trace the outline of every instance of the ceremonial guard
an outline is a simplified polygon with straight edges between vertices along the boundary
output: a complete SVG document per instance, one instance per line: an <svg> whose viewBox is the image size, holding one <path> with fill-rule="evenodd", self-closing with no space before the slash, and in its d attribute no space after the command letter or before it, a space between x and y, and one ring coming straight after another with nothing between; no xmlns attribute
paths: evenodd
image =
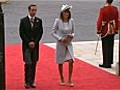
<svg viewBox="0 0 120 90"><path fill-rule="evenodd" d="M114 38L115 34L119 33L118 32L118 11L117 7L113 6L112 4L113 0L106 0L106 5L102 8L100 9L99 16L97 22L97 35L98 33L101 37L102 41L102 45L103 59L103 64L99 64L99 67L107 68L111 68L111 64L113 64L113 54Z"/></svg>

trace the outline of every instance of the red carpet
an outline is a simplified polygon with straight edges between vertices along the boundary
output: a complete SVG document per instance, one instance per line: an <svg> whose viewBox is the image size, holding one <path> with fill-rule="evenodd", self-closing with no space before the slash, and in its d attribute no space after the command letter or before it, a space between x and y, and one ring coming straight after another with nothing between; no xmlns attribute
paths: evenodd
<svg viewBox="0 0 120 90"><path fill-rule="evenodd" d="M120 78L116 76L99 69L89 64L82 61L78 60L75 61L74 66L73 81L75 85L74 87L69 87L68 85L64 86L60 86L59 83L59 78L57 68L57 64L55 64L54 56L55 54L55 50L51 48L44 45L40 45L40 59L38 64L37 67L36 83L37 87L36 89L29 89L32 90L120 90ZM23 64L24 64L22 60L21 45L7 45L6 48L6 83L7 90L25 90L24 87L24 71ZM66 83L67 83L68 73L67 75L68 69L68 65L66 62L64 66L64 71Z"/></svg>

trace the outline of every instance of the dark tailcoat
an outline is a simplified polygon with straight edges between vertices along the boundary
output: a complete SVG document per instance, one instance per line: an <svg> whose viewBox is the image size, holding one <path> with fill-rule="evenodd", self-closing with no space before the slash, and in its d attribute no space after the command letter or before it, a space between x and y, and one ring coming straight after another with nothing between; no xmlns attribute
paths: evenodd
<svg viewBox="0 0 120 90"><path fill-rule="evenodd" d="M29 48L28 43L32 41L36 42L35 43L36 54L35 58L36 56L35 60L38 60L39 50L39 42L41 38L43 33L42 20L36 17L35 18L33 27L31 27L31 24L28 16L24 17L23 19L21 19L19 31L20 32L20 36L22 40L22 45L23 55L23 59L25 62L25 50Z"/></svg>

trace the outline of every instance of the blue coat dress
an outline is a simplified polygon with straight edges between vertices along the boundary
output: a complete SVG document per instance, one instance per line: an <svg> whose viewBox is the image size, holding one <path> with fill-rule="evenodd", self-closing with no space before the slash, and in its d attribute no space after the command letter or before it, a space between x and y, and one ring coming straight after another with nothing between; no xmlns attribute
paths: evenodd
<svg viewBox="0 0 120 90"><path fill-rule="evenodd" d="M63 38L67 35L69 34L73 35L74 38L74 23L73 19L70 19L68 23L66 23L67 25L67 29L65 25L65 24L62 20L57 18L57 20L56 18L53 26L52 33L53 37L57 40L56 51L56 63L58 64L62 64L66 61L70 60L74 60L74 56L73 49L72 41L70 41L67 45L63 45L59 40Z"/></svg>

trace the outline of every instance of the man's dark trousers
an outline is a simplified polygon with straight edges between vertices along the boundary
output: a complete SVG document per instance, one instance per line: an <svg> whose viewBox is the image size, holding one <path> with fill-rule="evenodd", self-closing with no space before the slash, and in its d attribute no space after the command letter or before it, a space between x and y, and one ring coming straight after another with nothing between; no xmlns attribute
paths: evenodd
<svg viewBox="0 0 120 90"><path fill-rule="evenodd" d="M36 50L34 47L33 49L29 48L27 50L26 48L25 55L25 83L28 84L33 84L35 79L36 65L37 62L36 57Z"/></svg>

